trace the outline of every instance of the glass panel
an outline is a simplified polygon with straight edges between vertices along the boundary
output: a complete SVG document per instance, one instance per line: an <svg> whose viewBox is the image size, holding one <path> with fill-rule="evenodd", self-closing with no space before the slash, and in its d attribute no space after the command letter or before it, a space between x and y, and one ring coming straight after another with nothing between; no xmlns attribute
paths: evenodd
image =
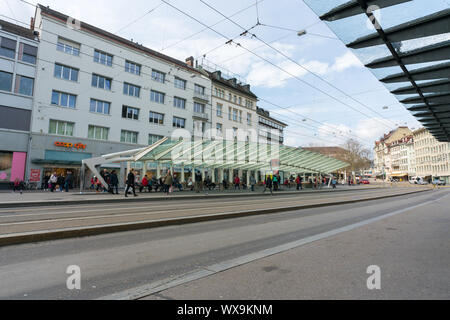
<svg viewBox="0 0 450 320"><path fill-rule="evenodd" d="M68 95L64 93L62 93L61 96L61 106L67 106L68 104Z"/></svg>
<svg viewBox="0 0 450 320"><path fill-rule="evenodd" d="M70 68L66 67L61 68L63 69L63 78L67 80L71 79L70 78Z"/></svg>
<svg viewBox="0 0 450 320"><path fill-rule="evenodd" d="M102 77L98 77L99 80L98 85L99 88L105 88L105 78Z"/></svg>
<svg viewBox="0 0 450 320"><path fill-rule="evenodd" d="M74 81L78 81L78 70L74 69L72 69L71 76L71 80Z"/></svg>
<svg viewBox="0 0 450 320"><path fill-rule="evenodd" d="M72 123L66 123L66 135L71 136L73 136L73 132L74 124Z"/></svg>
<svg viewBox="0 0 450 320"><path fill-rule="evenodd" d="M103 109L104 114L109 114L110 112L110 103L106 103L105 101L104 106L104 111Z"/></svg>
<svg viewBox="0 0 450 320"><path fill-rule="evenodd" d="M63 122L59 122L58 120L57 125L57 134L64 135L65 133L65 123Z"/></svg>
<svg viewBox="0 0 450 320"><path fill-rule="evenodd" d="M0 90L9 91L13 90L12 89L12 76L14 76L10 73L2 72L0 70Z"/></svg>
<svg viewBox="0 0 450 320"><path fill-rule="evenodd" d="M105 89L107 90L111 90L111 80L107 79L105 79Z"/></svg>
<svg viewBox="0 0 450 320"><path fill-rule="evenodd" d="M57 128L57 122L54 120L50 120L49 131L50 134L56 134Z"/></svg>
<svg viewBox="0 0 450 320"><path fill-rule="evenodd" d="M90 105L90 110L91 112L95 112L96 110L96 100L92 99L91 98Z"/></svg>
<svg viewBox="0 0 450 320"><path fill-rule="evenodd" d="M102 113L103 111L103 103L99 101L97 101L97 113Z"/></svg>
<svg viewBox="0 0 450 320"><path fill-rule="evenodd" d="M76 104L76 96L73 95L69 95L69 107L71 108L75 108Z"/></svg>
<svg viewBox="0 0 450 320"><path fill-rule="evenodd" d="M52 93L51 104L58 105L59 103L59 93L57 91L53 91Z"/></svg>
<svg viewBox="0 0 450 320"><path fill-rule="evenodd" d="M98 83L98 76L94 75L92 75L92 80L91 85L95 87L97 87Z"/></svg>
<svg viewBox="0 0 450 320"><path fill-rule="evenodd" d="M88 129L88 138L92 139L94 138L94 134L95 128L94 126L89 126Z"/></svg>
<svg viewBox="0 0 450 320"><path fill-rule="evenodd" d="M60 78L62 77L62 66L57 64L55 64L54 76Z"/></svg>

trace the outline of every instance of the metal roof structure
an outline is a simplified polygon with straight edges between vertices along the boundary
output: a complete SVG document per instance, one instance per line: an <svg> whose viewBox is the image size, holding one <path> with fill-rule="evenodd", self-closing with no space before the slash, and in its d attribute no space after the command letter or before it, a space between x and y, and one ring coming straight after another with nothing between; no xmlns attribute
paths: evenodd
<svg viewBox="0 0 450 320"><path fill-rule="evenodd" d="M284 146L285 145L222 140L179 140L173 141L166 137L147 147L117 153L109 154L96 158L82 159L82 164L87 167L101 180L97 167L104 164L126 162L156 163L160 165L179 166L189 166L193 168L214 169L237 169L250 171L271 170L276 170L293 173L329 174L338 170L348 167L348 163L324 155L299 148ZM271 163L274 159L277 163L276 168L272 167Z"/></svg>
<svg viewBox="0 0 450 320"><path fill-rule="evenodd" d="M360 59L389 90L402 103L408 105L407 109L441 142L450 142L450 1L444 0L304 0L310 7L334 32Z"/></svg>

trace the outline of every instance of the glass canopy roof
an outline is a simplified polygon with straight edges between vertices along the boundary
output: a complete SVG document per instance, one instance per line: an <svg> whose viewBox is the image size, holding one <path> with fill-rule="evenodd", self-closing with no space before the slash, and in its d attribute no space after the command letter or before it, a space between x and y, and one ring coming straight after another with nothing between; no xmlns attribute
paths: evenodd
<svg viewBox="0 0 450 320"><path fill-rule="evenodd" d="M239 142L223 140L207 140L191 141L181 140L173 141L166 137L151 146L126 152L123 156L113 158L109 155L102 156L114 162L126 161L139 162L156 162L162 164L180 165L207 168L252 170L274 170L273 163L276 163L276 170L294 173L320 173L327 174L348 167L348 163L317 153L297 148L274 144L269 144L246 142Z"/></svg>
<svg viewBox="0 0 450 320"><path fill-rule="evenodd" d="M450 0L304 0L310 7L359 58L373 73L418 119L440 141L450 142L450 53Z"/></svg>

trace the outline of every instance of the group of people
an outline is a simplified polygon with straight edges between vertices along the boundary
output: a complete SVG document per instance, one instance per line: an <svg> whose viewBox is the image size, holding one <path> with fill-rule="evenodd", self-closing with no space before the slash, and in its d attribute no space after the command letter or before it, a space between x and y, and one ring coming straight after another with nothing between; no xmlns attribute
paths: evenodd
<svg viewBox="0 0 450 320"><path fill-rule="evenodd" d="M64 192L69 192L69 190L73 188L73 184L74 180L72 171L67 171L66 175L65 177L62 173L58 174L56 173L58 172L53 172L52 174L46 173L43 178L42 185L42 189L46 191L49 190L54 193L58 186L58 189L61 192L66 191Z"/></svg>
<svg viewBox="0 0 450 320"><path fill-rule="evenodd" d="M139 189L141 193L145 188L150 192L154 187L156 193L160 189L167 195L173 191L173 188L179 188L180 191L182 191L182 186L177 177L175 173L173 176L169 169L167 173L164 177L157 179L154 176L150 179L145 175L140 183ZM131 189L134 196L137 196L136 191L136 187L138 183L139 185L139 180L136 175L134 169L131 169L127 176L125 193L125 197L128 197L128 193Z"/></svg>

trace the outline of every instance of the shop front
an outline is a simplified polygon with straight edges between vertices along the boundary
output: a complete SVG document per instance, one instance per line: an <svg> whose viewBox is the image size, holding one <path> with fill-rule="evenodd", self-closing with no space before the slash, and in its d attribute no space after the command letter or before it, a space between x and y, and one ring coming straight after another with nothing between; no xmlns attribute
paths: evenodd
<svg viewBox="0 0 450 320"><path fill-rule="evenodd" d="M25 174L25 169L26 165L27 153L23 152L0 151L0 189L9 189L12 183L17 179L24 182Z"/></svg>

